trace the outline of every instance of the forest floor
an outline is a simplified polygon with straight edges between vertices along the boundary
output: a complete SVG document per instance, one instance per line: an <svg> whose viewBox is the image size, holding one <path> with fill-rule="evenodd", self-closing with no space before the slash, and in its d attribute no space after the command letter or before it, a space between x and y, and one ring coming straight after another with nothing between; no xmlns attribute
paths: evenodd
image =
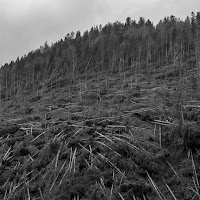
<svg viewBox="0 0 200 200"><path fill-rule="evenodd" d="M200 144L199 120L200 102L190 83L179 78L165 77L149 79L143 76L134 81L134 72L129 69L121 73L109 73L87 76L87 82L84 77L77 82L69 86L51 85L55 88L44 88L1 104L0 143L0 199L11 200L31 199L52 200L124 200L153 200L160 199L196 200L200 198L199 190L200 164L200 154L199 150ZM187 149L184 143L187 135Z"/></svg>

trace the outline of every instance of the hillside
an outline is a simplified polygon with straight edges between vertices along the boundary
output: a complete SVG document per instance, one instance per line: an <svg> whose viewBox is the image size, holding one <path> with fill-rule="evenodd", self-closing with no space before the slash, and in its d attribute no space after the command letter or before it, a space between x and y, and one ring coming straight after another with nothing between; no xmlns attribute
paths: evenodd
<svg viewBox="0 0 200 200"><path fill-rule="evenodd" d="M138 23L127 18L125 24L118 22L108 24L104 27L94 27L81 36L80 32L70 34L64 39L50 46L46 43L43 47L9 64L5 64L1 69L1 98L0 149L1 153L0 162L0 199L19 200L23 199L80 200L114 200L179 199L199 199L200 147L199 118L200 114L199 77L199 45L200 15L198 13L183 21L172 16L164 19L155 26L148 20L141 18Z"/></svg>
<svg viewBox="0 0 200 200"><path fill-rule="evenodd" d="M80 31L70 33L63 39L50 46L46 43L38 49L29 53L21 58L17 58L17 60L5 65L1 67L0 73L1 81L1 100L6 101L18 95L24 95L22 93L52 86L58 79L62 79L59 84L63 85L67 85L77 81L82 74L93 73L100 73L104 71L112 72L117 71L121 72L128 68L134 70L136 74L144 72L145 70L151 74L157 68L161 68L173 63L178 59L183 63L187 63L190 59L195 57L193 64L195 66L199 59L200 17L199 13L195 14L193 12L191 17L187 17L184 22L174 16L163 18L155 27L152 22L141 17L138 22L132 20L128 17L125 23L117 22L113 23L109 23L103 27L101 26L92 27L90 31L85 31L82 36Z"/></svg>

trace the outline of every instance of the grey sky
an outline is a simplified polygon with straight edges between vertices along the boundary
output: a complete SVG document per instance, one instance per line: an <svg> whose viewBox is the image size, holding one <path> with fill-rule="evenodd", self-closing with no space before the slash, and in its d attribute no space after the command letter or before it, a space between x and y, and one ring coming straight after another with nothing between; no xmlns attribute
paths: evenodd
<svg viewBox="0 0 200 200"><path fill-rule="evenodd" d="M143 17L152 21L156 24L158 21L166 16L174 15L184 20L192 11L196 12L200 11L200 0L0 0L0 65L22 56L32 50L36 49L46 41L50 44L59 40L65 37L67 33L74 31L75 32L79 30L83 33L86 29L90 29L91 26L100 24L104 25L109 22L119 21L124 22L127 16L138 21L139 17Z"/></svg>

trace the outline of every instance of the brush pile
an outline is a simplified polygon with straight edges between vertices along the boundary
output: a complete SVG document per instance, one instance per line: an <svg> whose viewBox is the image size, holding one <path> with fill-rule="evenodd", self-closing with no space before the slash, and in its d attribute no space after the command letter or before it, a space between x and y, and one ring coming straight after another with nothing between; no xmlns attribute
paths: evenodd
<svg viewBox="0 0 200 200"><path fill-rule="evenodd" d="M161 170L161 161L166 155L161 151L159 147L144 140L150 132L148 129L137 127L131 127L115 119L111 120L104 118L96 118L74 123L71 121L59 121L52 123L43 123L39 122L16 125L11 124L7 125L1 124L1 161L0 170L1 178L0 183L1 199L45 199L117 199L122 198L126 199L133 196L136 198L147 198L155 194L147 178L147 174L150 176L158 175Z"/></svg>

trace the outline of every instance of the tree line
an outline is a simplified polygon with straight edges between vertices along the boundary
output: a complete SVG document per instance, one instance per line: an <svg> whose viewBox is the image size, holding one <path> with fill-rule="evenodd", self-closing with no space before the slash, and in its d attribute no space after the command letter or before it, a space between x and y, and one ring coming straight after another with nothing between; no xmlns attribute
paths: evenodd
<svg viewBox="0 0 200 200"><path fill-rule="evenodd" d="M32 90L37 88L49 81L60 77L64 79L69 83L77 78L81 74L91 72L98 72L102 70L107 70L111 72L118 70L122 70L129 67L134 68L137 66L145 66L147 70L153 64L158 67L171 63L177 54L181 52L182 59L185 60L194 56L194 64L197 66L200 62L200 12L194 13L192 12L191 16L182 21L174 16L166 17L155 26L150 20L146 20L141 16L138 22L127 17L124 23L118 21L114 23L109 23L104 26L101 25L92 27L89 31L85 31L82 35L80 31L68 33L65 38L51 45L45 44L36 50L30 52L22 57L3 65L0 70L1 99L8 99L13 97L20 92L28 89Z"/></svg>

